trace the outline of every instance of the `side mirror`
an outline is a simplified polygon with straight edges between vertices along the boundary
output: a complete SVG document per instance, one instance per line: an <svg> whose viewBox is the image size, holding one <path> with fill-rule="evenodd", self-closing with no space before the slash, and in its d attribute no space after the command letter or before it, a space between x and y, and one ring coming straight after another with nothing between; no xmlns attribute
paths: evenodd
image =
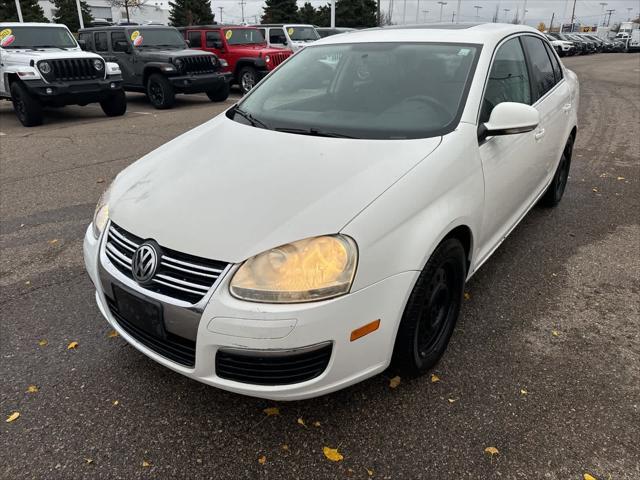
<svg viewBox="0 0 640 480"><path fill-rule="evenodd" d="M191 47L191 41L187 39L185 41L187 47Z"/></svg>
<svg viewBox="0 0 640 480"><path fill-rule="evenodd" d="M80 38L77 42L79 46L82 50L86 50L86 41L81 39Z"/></svg>
<svg viewBox="0 0 640 480"><path fill-rule="evenodd" d="M117 40L113 46L113 50L119 52L131 53L132 49L130 45L127 41L119 40L118 42Z"/></svg>
<svg viewBox="0 0 640 480"><path fill-rule="evenodd" d="M517 134L529 132L533 130L538 126L540 119L539 112L534 108L528 105L522 103L508 102L503 102L494 107L492 111L488 122L480 125L478 129L478 140L482 141L490 136L497 136Z"/></svg>

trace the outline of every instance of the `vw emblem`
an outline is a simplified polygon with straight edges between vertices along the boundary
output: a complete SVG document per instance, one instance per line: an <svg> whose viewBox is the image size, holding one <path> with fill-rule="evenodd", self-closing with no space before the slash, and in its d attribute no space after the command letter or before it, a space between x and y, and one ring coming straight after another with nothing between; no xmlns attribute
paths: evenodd
<svg viewBox="0 0 640 480"><path fill-rule="evenodd" d="M144 243L135 251L132 260L132 276L138 283L143 284L149 282L155 274L158 266L158 253L155 247L149 243Z"/></svg>

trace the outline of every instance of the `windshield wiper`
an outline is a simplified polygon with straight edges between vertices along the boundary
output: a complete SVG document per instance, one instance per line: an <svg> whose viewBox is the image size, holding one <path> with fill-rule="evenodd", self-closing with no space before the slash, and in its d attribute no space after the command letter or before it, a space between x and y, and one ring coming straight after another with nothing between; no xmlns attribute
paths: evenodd
<svg viewBox="0 0 640 480"><path fill-rule="evenodd" d="M348 138L352 139L357 137L355 137L335 132L327 131L320 130L315 128L304 129L292 128L277 128L274 130L281 132L296 134L313 136L335 138Z"/></svg>
<svg viewBox="0 0 640 480"><path fill-rule="evenodd" d="M266 129L270 129L265 123L257 119L250 113L244 111L238 108L234 108L234 112L249 121L251 126Z"/></svg>
<svg viewBox="0 0 640 480"><path fill-rule="evenodd" d="M33 48L56 48L61 49L66 51L67 49L68 48L52 45L37 45L32 47Z"/></svg>

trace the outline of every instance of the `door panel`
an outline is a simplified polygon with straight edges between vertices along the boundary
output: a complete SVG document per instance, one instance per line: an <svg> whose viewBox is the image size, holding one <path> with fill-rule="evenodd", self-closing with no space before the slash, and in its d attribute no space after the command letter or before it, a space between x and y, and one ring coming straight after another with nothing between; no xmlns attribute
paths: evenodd
<svg viewBox="0 0 640 480"><path fill-rule="evenodd" d="M113 61L118 63L122 73L124 84L132 84L137 83L137 78L135 70L135 55L133 52L129 53L119 50L117 50L115 46L117 41L123 41L130 43L123 31L116 31L110 33L110 42L109 61Z"/></svg>

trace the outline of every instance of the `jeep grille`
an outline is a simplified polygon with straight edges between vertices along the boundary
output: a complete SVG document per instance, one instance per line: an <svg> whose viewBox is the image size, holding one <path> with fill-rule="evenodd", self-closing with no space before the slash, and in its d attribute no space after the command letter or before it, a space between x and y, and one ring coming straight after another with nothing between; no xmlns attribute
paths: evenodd
<svg viewBox="0 0 640 480"><path fill-rule="evenodd" d="M99 71L95 69L93 63L95 58L81 58L79 59L66 59L46 60L52 65L52 71L48 79L52 81L74 81L100 79L105 77L105 68Z"/></svg>
<svg viewBox="0 0 640 480"><path fill-rule="evenodd" d="M201 55L203 56L179 57L184 63L181 72L192 74L201 74L214 73L217 71L215 57Z"/></svg>
<svg viewBox="0 0 640 480"><path fill-rule="evenodd" d="M288 52L285 52L281 53L269 54L269 56L271 60L273 68L277 67L280 64L288 58L291 54Z"/></svg>

